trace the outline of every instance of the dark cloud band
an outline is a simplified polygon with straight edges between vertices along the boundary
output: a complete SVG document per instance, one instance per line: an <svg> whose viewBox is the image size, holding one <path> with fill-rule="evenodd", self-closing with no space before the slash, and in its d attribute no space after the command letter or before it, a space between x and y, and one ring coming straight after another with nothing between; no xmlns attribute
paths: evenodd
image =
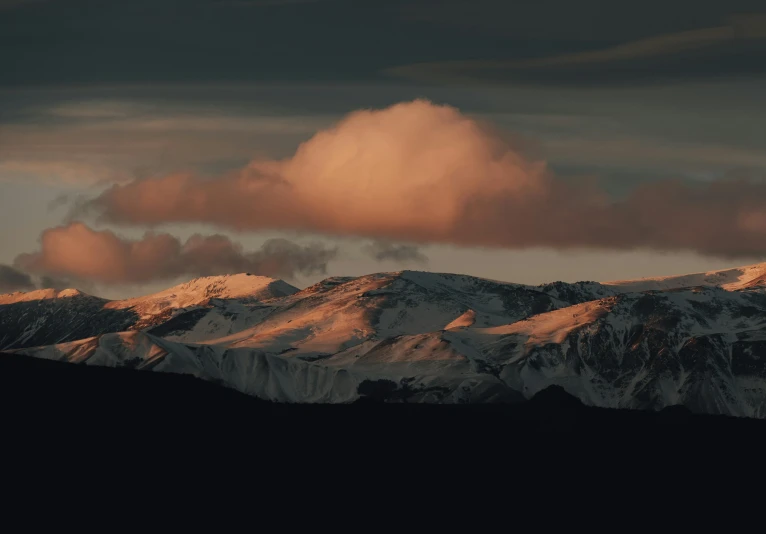
<svg viewBox="0 0 766 534"><path fill-rule="evenodd" d="M32 289L36 287L31 277L27 274L11 266L0 264L0 294L18 291L24 291Z"/></svg>

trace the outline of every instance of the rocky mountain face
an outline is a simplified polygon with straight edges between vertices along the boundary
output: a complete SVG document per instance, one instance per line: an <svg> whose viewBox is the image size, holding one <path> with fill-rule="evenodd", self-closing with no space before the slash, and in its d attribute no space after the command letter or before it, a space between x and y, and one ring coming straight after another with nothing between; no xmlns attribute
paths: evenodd
<svg viewBox="0 0 766 534"><path fill-rule="evenodd" d="M174 287L159 293L138 298L113 301L96 297L71 289L60 291L49 289L0 295L0 350L48 345L91 337L107 333L150 328L173 319L176 315L190 310L209 309L217 302L235 300L242 306L248 306L295 293L299 290L282 281L264 277L243 274L230 276L200 278Z"/></svg>
<svg viewBox="0 0 766 534"><path fill-rule="evenodd" d="M280 281L242 275L199 279L158 294L127 301L107 301L80 294L36 299L0 296L0 340L4 350L45 359L194 375L267 400L348 403L367 395L395 402L457 403L519 402L554 384L591 406L654 409L681 404L696 412L766 418L766 286L762 286L766 263L717 273L606 283L555 283L533 286L493 281L468 276L408 271L329 279L300 291Z"/></svg>

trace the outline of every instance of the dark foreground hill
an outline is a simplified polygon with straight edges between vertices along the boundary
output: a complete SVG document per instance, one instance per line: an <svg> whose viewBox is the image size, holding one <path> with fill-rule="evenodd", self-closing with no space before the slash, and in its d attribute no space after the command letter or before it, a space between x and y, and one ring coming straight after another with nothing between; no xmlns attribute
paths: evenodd
<svg viewBox="0 0 766 534"><path fill-rule="evenodd" d="M515 510L529 510L518 500L522 495L550 513L551 502L594 506L617 501L632 510L636 502L631 495L670 498L667 506L684 515L695 509L677 504L694 487L716 492L753 480L766 434L766 421L693 414L680 407L655 413L592 408L553 386L522 405L383 404L369 399L346 405L290 405L267 402L190 376L69 364L0 353L0 463L6 488L32 508L25 516L60 523L69 516L72 525L91 520L103 525L122 517L146 524L164 511L177 528L180 521L199 523L202 514L214 515L216 524L237 511L247 517L236 526L250 526L254 515L265 514L311 530L338 514L347 525L387 518L401 523L413 514L431 526L436 519L454 526L456 511L474 519L477 513L503 514L512 499ZM51 502L62 503L67 515L50 513ZM572 522L571 516L553 514L553 518Z"/></svg>
<svg viewBox="0 0 766 534"><path fill-rule="evenodd" d="M366 396L351 405L307 405L274 403L258 399L190 376L60 363L10 354L0 354L0 400L4 409L5 428L29 435L47 436L53 446L56 439L102 439L106 436L155 441L164 439L197 444L230 439L279 444L363 444L366 451L405 441L410 445L421 442L458 444L472 442L511 442L534 431L562 431L578 433L607 433L613 436L701 432L712 435L723 432L728 436L739 433L756 433L766 436L766 421L722 416L696 415L681 407L667 408L658 412L607 409L588 407L556 386L544 390L529 401L519 404L469 405L385 404Z"/></svg>

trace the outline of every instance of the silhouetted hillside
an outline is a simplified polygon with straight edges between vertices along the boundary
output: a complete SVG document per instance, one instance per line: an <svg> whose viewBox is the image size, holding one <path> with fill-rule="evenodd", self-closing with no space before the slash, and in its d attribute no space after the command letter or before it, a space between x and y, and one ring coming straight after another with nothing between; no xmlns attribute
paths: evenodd
<svg viewBox="0 0 766 534"><path fill-rule="evenodd" d="M164 438L201 440L234 438L257 440L267 436L270 442L317 441L339 443L357 442L362 436L374 437L373 441L365 440L366 447L382 447L386 443L417 440L460 442L513 439L531 431L553 431L626 433L669 432L766 432L766 421L694 414L679 406L656 412L615 410L587 407L558 387L550 387L525 403L506 405L434 405L378 402L372 397L365 397L352 405L293 405L268 402L189 376L68 364L2 353L0 359L0 399L6 409L6 422L20 430L47 433L61 430L80 439L86 436L96 437L112 432L150 439ZM375 391L365 384L363 391Z"/></svg>

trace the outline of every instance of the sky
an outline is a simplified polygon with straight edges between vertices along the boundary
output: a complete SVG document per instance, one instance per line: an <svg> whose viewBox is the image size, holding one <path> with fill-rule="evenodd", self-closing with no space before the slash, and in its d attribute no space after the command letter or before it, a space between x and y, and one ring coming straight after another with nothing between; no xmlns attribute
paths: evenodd
<svg viewBox="0 0 766 534"><path fill-rule="evenodd" d="M622 279L703 271L766 261L766 9L761 0L646 0L639 2L544 0L0 0L0 225L0 292L69 285L111 298L142 294L197 276L246 271L281 278L302 288L326 277L408 269L462 273L522 283Z"/></svg>

